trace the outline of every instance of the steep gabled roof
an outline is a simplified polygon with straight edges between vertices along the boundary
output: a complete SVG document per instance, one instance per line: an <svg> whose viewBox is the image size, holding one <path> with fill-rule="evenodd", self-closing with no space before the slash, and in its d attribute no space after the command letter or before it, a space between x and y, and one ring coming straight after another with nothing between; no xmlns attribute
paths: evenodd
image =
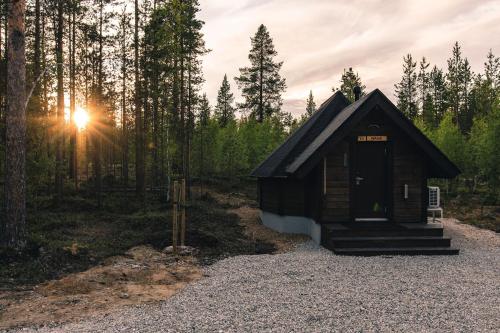
<svg viewBox="0 0 500 333"><path fill-rule="evenodd" d="M296 132L252 173L253 176L265 178L270 177L285 177L293 175L300 178L309 172L321 159L327 152L328 148L344 139L354 127L372 110L377 106L405 133L407 134L429 159L429 177L444 178L452 178L458 175L460 171L413 123L400 112L397 108L380 90L376 89L359 100L349 105L345 105L339 110L342 101L347 102L344 96L335 98L338 93L333 96L317 111L324 115L313 118L316 114ZM300 135L296 134L301 131Z"/></svg>
<svg viewBox="0 0 500 333"><path fill-rule="evenodd" d="M302 153L303 149L309 145L324 129L329 124L336 114L349 105L349 102L341 92L336 92L320 106L318 110L281 145L274 151L250 174L255 177L287 177L285 169L287 164L293 161L295 157Z"/></svg>

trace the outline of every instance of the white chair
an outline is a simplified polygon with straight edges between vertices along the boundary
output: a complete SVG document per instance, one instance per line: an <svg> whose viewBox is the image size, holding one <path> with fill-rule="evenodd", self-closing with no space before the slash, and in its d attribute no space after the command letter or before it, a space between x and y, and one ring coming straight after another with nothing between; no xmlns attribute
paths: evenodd
<svg viewBox="0 0 500 333"><path fill-rule="evenodd" d="M443 218L443 210L440 206L440 191L439 187L428 187L428 196L429 194L428 201L428 207L427 211L432 213L433 221L434 222L435 222L436 216L436 212L440 213L440 218Z"/></svg>

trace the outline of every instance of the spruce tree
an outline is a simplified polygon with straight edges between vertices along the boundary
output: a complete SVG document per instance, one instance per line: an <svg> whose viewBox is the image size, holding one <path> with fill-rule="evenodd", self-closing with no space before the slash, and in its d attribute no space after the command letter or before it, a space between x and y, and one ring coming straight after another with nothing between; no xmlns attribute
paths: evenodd
<svg viewBox="0 0 500 333"><path fill-rule="evenodd" d="M207 125L210 118L211 110L210 104L206 94L203 94L199 101L199 122L200 126L205 126Z"/></svg>
<svg viewBox="0 0 500 333"><path fill-rule="evenodd" d="M218 122L221 127L225 127L228 123L234 119L234 112L235 110L233 106L234 96L231 92L230 85L227 78L225 74L220 88L218 92L217 103L215 110L215 116Z"/></svg>
<svg viewBox="0 0 500 333"><path fill-rule="evenodd" d="M340 90L349 101L355 102L354 87L358 86L361 90L360 96L364 96L365 94L366 87L363 83L358 73L354 72L351 66L348 70L344 69L342 76L340 81L341 85L339 89L335 88L331 89L334 91Z"/></svg>
<svg viewBox="0 0 500 333"><path fill-rule="evenodd" d="M306 102L306 112L308 116L311 116L316 110L316 104L315 104L313 95L312 90L311 90L308 98Z"/></svg>
<svg viewBox="0 0 500 333"><path fill-rule="evenodd" d="M26 110L25 106L26 68L25 41L25 17L26 5L25 0L9 3L8 9L8 47L7 88L6 95L8 102L5 117L6 158L5 181L5 217L2 216L0 241L0 245L17 249L23 248L26 244L25 226L26 222L26 178L25 174L26 158Z"/></svg>
<svg viewBox="0 0 500 333"><path fill-rule="evenodd" d="M262 23L259 27L255 35L251 40L252 47L249 54L250 66L246 67L240 68L240 76L234 78L242 92L242 95L245 101L237 106L249 110L252 116L257 118L260 123L266 118L279 113L282 105L282 99L281 94L285 91L286 87L285 79L281 77L279 72L284 62L276 62L274 59L277 53L274 47L272 39L266 27Z"/></svg>
<svg viewBox="0 0 500 333"><path fill-rule="evenodd" d="M445 75L442 70L434 66L429 75L429 90L431 97L432 102L433 118L432 127L436 128L442 119L448 107L447 98L446 84L445 79Z"/></svg>
<svg viewBox="0 0 500 333"><path fill-rule="evenodd" d="M500 57L495 57L490 48L487 56L487 60L484 64L484 89L483 87L484 94L482 99L484 105L482 109L482 114L490 114L494 107L496 102L500 96Z"/></svg>
<svg viewBox="0 0 500 333"><path fill-rule="evenodd" d="M417 77L418 97L421 113L421 115L426 126L434 126L434 114L432 96L430 93L430 73L427 71L430 65L427 61L425 57L423 57L420 63L420 67L419 72Z"/></svg>
<svg viewBox="0 0 500 333"><path fill-rule="evenodd" d="M470 97L470 93L472 85L473 74L471 70L470 65L467 59L462 57L462 52L460 46L457 41L454 45L452 53L452 57L448 59L448 72L446 76L449 104L452 109L454 121L462 132L466 132L470 129L474 113L474 109L471 109Z"/></svg>
<svg viewBox="0 0 500 333"><path fill-rule="evenodd" d="M398 108L409 118L413 120L417 117L417 84L416 63L412 58L411 54L409 54L403 58L403 75L400 83L395 85L395 91L397 99L398 99L397 104Z"/></svg>

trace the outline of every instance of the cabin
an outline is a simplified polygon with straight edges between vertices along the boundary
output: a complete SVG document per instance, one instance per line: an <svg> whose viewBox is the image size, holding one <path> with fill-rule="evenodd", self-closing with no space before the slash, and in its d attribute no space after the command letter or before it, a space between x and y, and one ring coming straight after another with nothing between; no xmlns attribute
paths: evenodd
<svg viewBox="0 0 500 333"><path fill-rule="evenodd" d="M458 250L450 247L450 239L443 236L442 224L429 222L427 216L428 196L427 183L430 178L454 178L461 172L378 88L361 98L355 88L356 101L352 103L340 92L336 92L320 106L318 110L279 147L251 173L258 179L258 195L262 223L277 231L287 233L300 233L308 235L316 242L339 254L358 255L399 254L457 254Z"/></svg>

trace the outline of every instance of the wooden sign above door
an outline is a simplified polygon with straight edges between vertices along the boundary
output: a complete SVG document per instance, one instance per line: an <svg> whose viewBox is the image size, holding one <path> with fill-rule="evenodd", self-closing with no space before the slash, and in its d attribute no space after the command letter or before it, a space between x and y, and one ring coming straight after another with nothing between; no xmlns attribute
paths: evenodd
<svg viewBox="0 0 500 333"><path fill-rule="evenodd" d="M382 142L387 141L387 136L358 136L358 142Z"/></svg>

